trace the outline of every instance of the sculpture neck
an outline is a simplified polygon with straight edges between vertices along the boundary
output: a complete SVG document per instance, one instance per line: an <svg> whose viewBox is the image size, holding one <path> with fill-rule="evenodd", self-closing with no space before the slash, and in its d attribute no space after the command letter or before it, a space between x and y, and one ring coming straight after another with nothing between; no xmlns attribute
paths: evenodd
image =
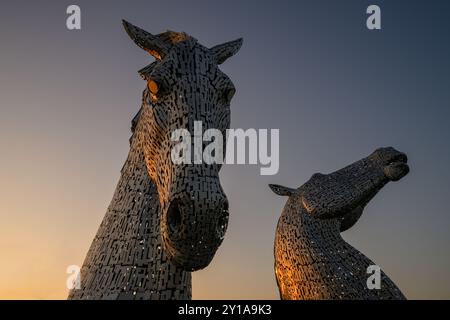
<svg viewBox="0 0 450 320"><path fill-rule="evenodd" d="M159 229L160 221L160 208L159 199L155 185L148 175L141 146L143 136L135 131L130 141L130 151L121 171L121 175L111 202L88 253L81 270L81 288L70 292L68 299L191 299L191 274L173 265L167 258L164 252Z"/></svg>
<svg viewBox="0 0 450 320"><path fill-rule="evenodd" d="M143 264L147 266L147 281L145 289L141 289L142 298L154 300L185 299L191 299L191 274L174 265L168 260L163 247L160 231L160 223L161 211L160 198L157 191L156 185L149 176L146 167L144 154L142 148L144 136L138 131L133 133L133 135L130 140L130 152L121 174L121 178L126 179L126 185L132 199L131 209L136 211L131 213L136 216L139 221L136 236L139 241L136 248L129 249L138 253L143 250L141 258Z"/></svg>

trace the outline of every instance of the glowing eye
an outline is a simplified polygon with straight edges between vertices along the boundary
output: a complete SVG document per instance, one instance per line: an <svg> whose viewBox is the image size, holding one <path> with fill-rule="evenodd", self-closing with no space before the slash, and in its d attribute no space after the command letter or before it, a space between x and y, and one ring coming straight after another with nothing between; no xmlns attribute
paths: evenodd
<svg viewBox="0 0 450 320"><path fill-rule="evenodd" d="M159 90L159 86L158 83L153 80L149 80L147 85L150 92L154 95L156 95Z"/></svg>

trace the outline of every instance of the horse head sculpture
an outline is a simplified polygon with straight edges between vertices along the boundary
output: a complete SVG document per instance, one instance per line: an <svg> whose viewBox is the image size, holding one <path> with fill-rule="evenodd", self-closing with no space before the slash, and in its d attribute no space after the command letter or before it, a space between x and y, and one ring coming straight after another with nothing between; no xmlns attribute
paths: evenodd
<svg viewBox="0 0 450 320"><path fill-rule="evenodd" d="M205 267L210 263L222 241L227 228L229 212L227 198L221 186L219 176L220 164L197 164L189 163L177 164L172 161L171 154L175 144L171 137L175 130L184 129L193 134L195 123L201 121L204 130L212 128L220 130L224 135L230 124L230 102L235 92L234 84L218 67L238 51L242 44L242 38L209 48L202 45L194 38L184 33L170 31L154 35L123 20L124 28L133 41L157 60L138 72L147 83L143 96L142 108L133 123L134 129L142 135L142 144L147 170L157 189L161 205L160 233L168 259L186 271L194 271Z"/></svg>

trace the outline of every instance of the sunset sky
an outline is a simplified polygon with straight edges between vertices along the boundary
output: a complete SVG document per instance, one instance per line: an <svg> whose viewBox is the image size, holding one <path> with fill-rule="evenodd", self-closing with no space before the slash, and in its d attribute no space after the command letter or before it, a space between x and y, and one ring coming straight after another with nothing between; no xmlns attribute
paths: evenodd
<svg viewBox="0 0 450 320"><path fill-rule="evenodd" d="M276 176L261 176L258 165L225 165L221 172L221 180L230 203L230 224L223 243L210 267L193 274L193 299L279 299L273 269L273 242L276 223L286 200L273 194L267 186L271 182L297 188L316 172L329 173L366 156L378 147L391 146L408 154L411 171L403 180L387 185L368 206L358 224L343 234L345 239L377 263L410 299L450 298L450 209L450 146L450 44L448 40L450 1L297 1L174 1L18 1L0 4L0 299L63 299L67 298L66 269L69 265L81 265L113 194L121 168L128 152L131 120L140 107L141 93L146 84L136 73L153 59L133 44L122 28L121 19L125 19L153 33L171 30L187 32L208 47L240 37L245 38L241 51L220 67L233 81L237 91L232 103L232 128L280 129L280 170ZM82 31L66 30L66 7L74 2L82 8ZM382 9L382 31L369 31L366 27L366 7L376 2Z"/></svg>

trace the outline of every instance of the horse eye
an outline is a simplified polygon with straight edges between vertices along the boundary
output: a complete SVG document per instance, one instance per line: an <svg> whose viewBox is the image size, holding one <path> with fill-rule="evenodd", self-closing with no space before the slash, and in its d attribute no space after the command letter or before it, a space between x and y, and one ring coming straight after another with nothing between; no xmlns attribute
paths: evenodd
<svg viewBox="0 0 450 320"><path fill-rule="evenodd" d="M153 80L149 80L147 86L150 92L154 95L156 95L158 92L160 88L159 84L155 81Z"/></svg>

